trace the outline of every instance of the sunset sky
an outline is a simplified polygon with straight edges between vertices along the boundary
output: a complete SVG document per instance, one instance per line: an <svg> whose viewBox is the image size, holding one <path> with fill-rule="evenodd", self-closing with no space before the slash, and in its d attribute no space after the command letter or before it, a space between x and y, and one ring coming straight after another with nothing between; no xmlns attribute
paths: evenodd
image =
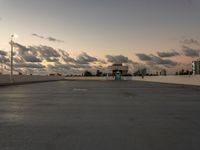
<svg viewBox="0 0 200 150"><path fill-rule="evenodd" d="M15 33L19 35L19 38L15 39L15 49L16 53L15 66L18 69L38 70L39 66L43 66L40 71L48 70L49 72L56 71L64 73L78 73L86 69L89 70L102 69L109 64L119 62L129 65L132 71L143 66L151 68L165 68L172 73L183 68L190 69L191 60L195 60L199 57L200 41L200 0L0 0L0 60L4 59L3 63L8 64L9 54L3 54L3 51L10 52L10 47L9 42L11 34ZM31 55L36 56L33 59Z"/></svg>

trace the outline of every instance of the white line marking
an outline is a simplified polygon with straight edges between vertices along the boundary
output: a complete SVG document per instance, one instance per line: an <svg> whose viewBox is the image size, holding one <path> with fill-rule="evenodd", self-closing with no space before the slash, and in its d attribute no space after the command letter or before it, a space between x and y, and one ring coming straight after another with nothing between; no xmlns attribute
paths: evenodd
<svg viewBox="0 0 200 150"><path fill-rule="evenodd" d="M79 89L75 88L75 89L72 90L74 91L88 91L88 89Z"/></svg>

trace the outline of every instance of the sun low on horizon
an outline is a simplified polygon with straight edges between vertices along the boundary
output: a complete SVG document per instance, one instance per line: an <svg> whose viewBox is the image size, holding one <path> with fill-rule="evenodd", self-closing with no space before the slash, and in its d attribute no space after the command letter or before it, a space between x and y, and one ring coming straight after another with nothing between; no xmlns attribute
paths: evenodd
<svg viewBox="0 0 200 150"><path fill-rule="evenodd" d="M5 66L4 69L8 71L10 63L10 42L12 33L18 35L18 38L14 38L14 66L16 72L31 72L38 74L56 72L64 74L81 74L86 70L94 72L97 70L105 71L110 64L121 63L128 66L131 74L141 68L147 68L152 70L165 69L171 74L183 69L191 71L191 65L192 61L197 60L200 56L200 0L132 0L74 0L39 0L0 0L0 64Z"/></svg>

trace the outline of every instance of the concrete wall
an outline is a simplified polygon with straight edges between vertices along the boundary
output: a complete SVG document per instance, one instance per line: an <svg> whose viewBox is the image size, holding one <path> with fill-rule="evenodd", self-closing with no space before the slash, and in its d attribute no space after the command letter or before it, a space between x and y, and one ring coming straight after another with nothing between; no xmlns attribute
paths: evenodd
<svg viewBox="0 0 200 150"><path fill-rule="evenodd" d="M200 75L190 75L192 76L187 75L185 76L151 76L153 77L147 76L149 77L145 76L143 80L142 77L132 77L132 80L143 81L152 82L167 83L179 84L188 85L193 85L200 86Z"/></svg>
<svg viewBox="0 0 200 150"><path fill-rule="evenodd" d="M134 80L139 81L154 82L167 83L180 84L191 85L195 85L200 86L200 75L194 75L190 76L154 76L150 77L145 76L143 80L141 77L123 77L123 80ZM15 76L14 77L14 84L29 83L38 82L53 81L60 80L64 79L63 77L55 76L26 76L22 75L22 76L17 75ZM103 81L110 80L114 80L113 77L66 77L65 79L68 80L96 80ZM8 75L0 75L0 85L7 85L11 84L10 76Z"/></svg>
<svg viewBox="0 0 200 150"><path fill-rule="evenodd" d="M125 77L121 78L124 80L131 80L142 81L151 82L168 83L176 84L191 85L195 85L200 86L200 75L194 75L196 76L191 75L193 76L154 76L150 77L149 75L149 77L145 76L143 80L142 77ZM110 80L114 80L114 78L112 77L67 77L64 79L69 80L96 80L103 81Z"/></svg>
<svg viewBox="0 0 200 150"><path fill-rule="evenodd" d="M0 75L0 85L18 84L25 83L43 82L48 81L53 81L60 80L64 79L64 77L56 76L33 76L17 75L13 76L13 83L12 83L9 75Z"/></svg>
<svg viewBox="0 0 200 150"><path fill-rule="evenodd" d="M87 80L89 81L92 80L90 81L94 80L103 81L110 80L114 80L113 77L65 77L66 80Z"/></svg>

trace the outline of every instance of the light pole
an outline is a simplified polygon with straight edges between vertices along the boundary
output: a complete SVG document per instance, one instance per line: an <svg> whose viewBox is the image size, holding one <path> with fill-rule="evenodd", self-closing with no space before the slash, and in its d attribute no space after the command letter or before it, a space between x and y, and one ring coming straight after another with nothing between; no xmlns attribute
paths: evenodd
<svg viewBox="0 0 200 150"><path fill-rule="evenodd" d="M18 35L12 34L11 37L11 69L10 76L10 80L13 84L14 79L13 81L13 56L14 52L13 54L14 44L13 39L18 37L16 36Z"/></svg>
<svg viewBox="0 0 200 150"><path fill-rule="evenodd" d="M4 64L2 56L0 54L0 60L2 57L2 61L0 61L1 65L1 70L0 75L3 74L3 62Z"/></svg>

